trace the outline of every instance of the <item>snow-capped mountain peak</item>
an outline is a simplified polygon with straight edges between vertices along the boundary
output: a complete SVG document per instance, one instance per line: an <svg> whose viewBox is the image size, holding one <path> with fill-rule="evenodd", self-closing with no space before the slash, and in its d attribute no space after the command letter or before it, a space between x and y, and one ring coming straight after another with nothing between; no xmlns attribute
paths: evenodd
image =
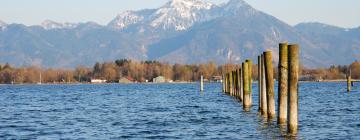
<svg viewBox="0 0 360 140"><path fill-rule="evenodd" d="M182 8L188 8L205 9L211 9L213 5L212 3L203 2L198 0L173 0L171 1L169 1L164 7Z"/></svg>
<svg viewBox="0 0 360 140"><path fill-rule="evenodd" d="M243 0L231 0L227 3L220 5L214 4L200 0L171 0L161 7L157 9L137 11L126 11L118 15L115 19L110 22L108 26L112 28L119 29L124 29L132 25L136 24L142 26L137 29L145 29L143 27L148 27L156 29L167 30L172 30L179 31L186 30L196 24L202 23L219 17L226 16L232 16L241 14L245 15L250 16L258 12Z"/></svg>
<svg viewBox="0 0 360 140"><path fill-rule="evenodd" d="M244 1L242 0L231 0L226 4L222 6L222 8L225 16L226 15L232 15L243 14L250 16L258 12L257 10L253 8Z"/></svg>
<svg viewBox="0 0 360 140"><path fill-rule="evenodd" d="M136 12L130 11L126 11L118 15L117 16L117 17L109 23L109 27L110 26L117 29L122 29L132 24L135 24L139 22L144 19L144 17L135 13Z"/></svg>
<svg viewBox="0 0 360 140"><path fill-rule="evenodd" d="M44 29L48 30L55 29L69 29L76 28L78 24L72 23L60 23L49 20L45 20L45 21L41 23L41 25Z"/></svg>
<svg viewBox="0 0 360 140"><path fill-rule="evenodd" d="M165 30L170 29L181 30L185 30L187 29L196 23L206 21L213 18L209 11L214 7L215 7L215 5L210 3L204 2L197 0L172 0L162 7L156 10L156 11L152 16L153 19L150 24L152 27L159 28L159 27Z"/></svg>

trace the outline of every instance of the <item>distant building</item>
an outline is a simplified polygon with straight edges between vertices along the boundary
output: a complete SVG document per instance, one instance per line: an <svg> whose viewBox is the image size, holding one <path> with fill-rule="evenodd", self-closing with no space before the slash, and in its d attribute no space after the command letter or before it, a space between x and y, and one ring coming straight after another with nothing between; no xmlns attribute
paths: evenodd
<svg viewBox="0 0 360 140"><path fill-rule="evenodd" d="M118 82L124 84L128 84L133 83L134 80L130 77L124 77L120 78Z"/></svg>
<svg viewBox="0 0 360 140"><path fill-rule="evenodd" d="M89 82L94 83L106 83L107 81L108 80L96 79L91 79L91 81Z"/></svg>
<svg viewBox="0 0 360 140"><path fill-rule="evenodd" d="M159 76L155 78L153 78L153 83L165 83L166 81L166 80L164 76Z"/></svg>

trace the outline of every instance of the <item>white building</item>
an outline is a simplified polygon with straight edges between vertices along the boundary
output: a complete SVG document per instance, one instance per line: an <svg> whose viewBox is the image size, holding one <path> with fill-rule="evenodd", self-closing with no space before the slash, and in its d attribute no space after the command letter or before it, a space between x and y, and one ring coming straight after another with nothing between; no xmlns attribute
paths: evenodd
<svg viewBox="0 0 360 140"><path fill-rule="evenodd" d="M108 80L96 79L91 79L91 83L106 83L107 81Z"/></svg>
<svg viewBox="0 0 360 140"><path fill-rule="evenodd" d="M159 76L155 78L153 78L153 83L165 83L166 81L166 80L164 76Z"/></svg>

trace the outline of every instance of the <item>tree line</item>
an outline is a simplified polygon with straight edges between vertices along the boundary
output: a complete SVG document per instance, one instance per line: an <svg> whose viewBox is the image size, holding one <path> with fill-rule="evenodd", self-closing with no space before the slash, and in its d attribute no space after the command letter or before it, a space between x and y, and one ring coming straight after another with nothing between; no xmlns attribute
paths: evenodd
<svg viewBox="0 0 360 140"><path fill-rule="evenodd" d="M174 81L182 81L186 82L199 81L201 74L207 79L212 79L213 76L221 76L222 74L240 66L235 64L226 64L218 66L214 62L210 62L203 64L175 64L163 63L156 61L134 61L126 59L121 59L113 62L96 63L93 67L78 66L74 69L65 69L43 68L34 66L22 67L14 67L8 64L0 65L0 83L7 84L39 83L40 81L43 83L65 83L88 82L92 79L101 79L106 80L109 82L117 82L120 78L124 77L133 79L138 82L150 81L157 76L163 76L167 79L170 79ZM353 79L360 79L360 62L356 61L349 66L332 66L328 68L323 68L309 69L301 66L301 77L305 77L306 80L314 81L317 80L325 80L344 79L347 72L351 69ZM255 81L257 75L257 66L253 64L253 76ZM274 68L275 75L277 75L277 68Z"/></svg>

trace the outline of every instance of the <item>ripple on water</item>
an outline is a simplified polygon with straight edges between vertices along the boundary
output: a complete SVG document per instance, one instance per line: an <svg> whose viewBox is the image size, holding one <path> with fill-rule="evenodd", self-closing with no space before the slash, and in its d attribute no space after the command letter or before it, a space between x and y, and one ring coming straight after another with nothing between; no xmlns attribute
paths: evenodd
<svg viewBox="0 0 360 140"><path fill-rule="evenodd" d="M346 93L345 83L300 83L299 133L297 137L291 137L286 135L286 127L281 127L276 124L275 120L269 121L259 116L257 112L257 84L253 84L253 106L249 112L244 112L241 103L236 99L221 93L221 84L206 84L204 93L199 93L197 84L155 84L143 85L139 84L127 85L110 84L106 85L41 85L4 85L0 86L1 93L0 100L0 137L7 139L137 139L360 139L360 96L359 87L355 86L350 94Z"/></svg>

